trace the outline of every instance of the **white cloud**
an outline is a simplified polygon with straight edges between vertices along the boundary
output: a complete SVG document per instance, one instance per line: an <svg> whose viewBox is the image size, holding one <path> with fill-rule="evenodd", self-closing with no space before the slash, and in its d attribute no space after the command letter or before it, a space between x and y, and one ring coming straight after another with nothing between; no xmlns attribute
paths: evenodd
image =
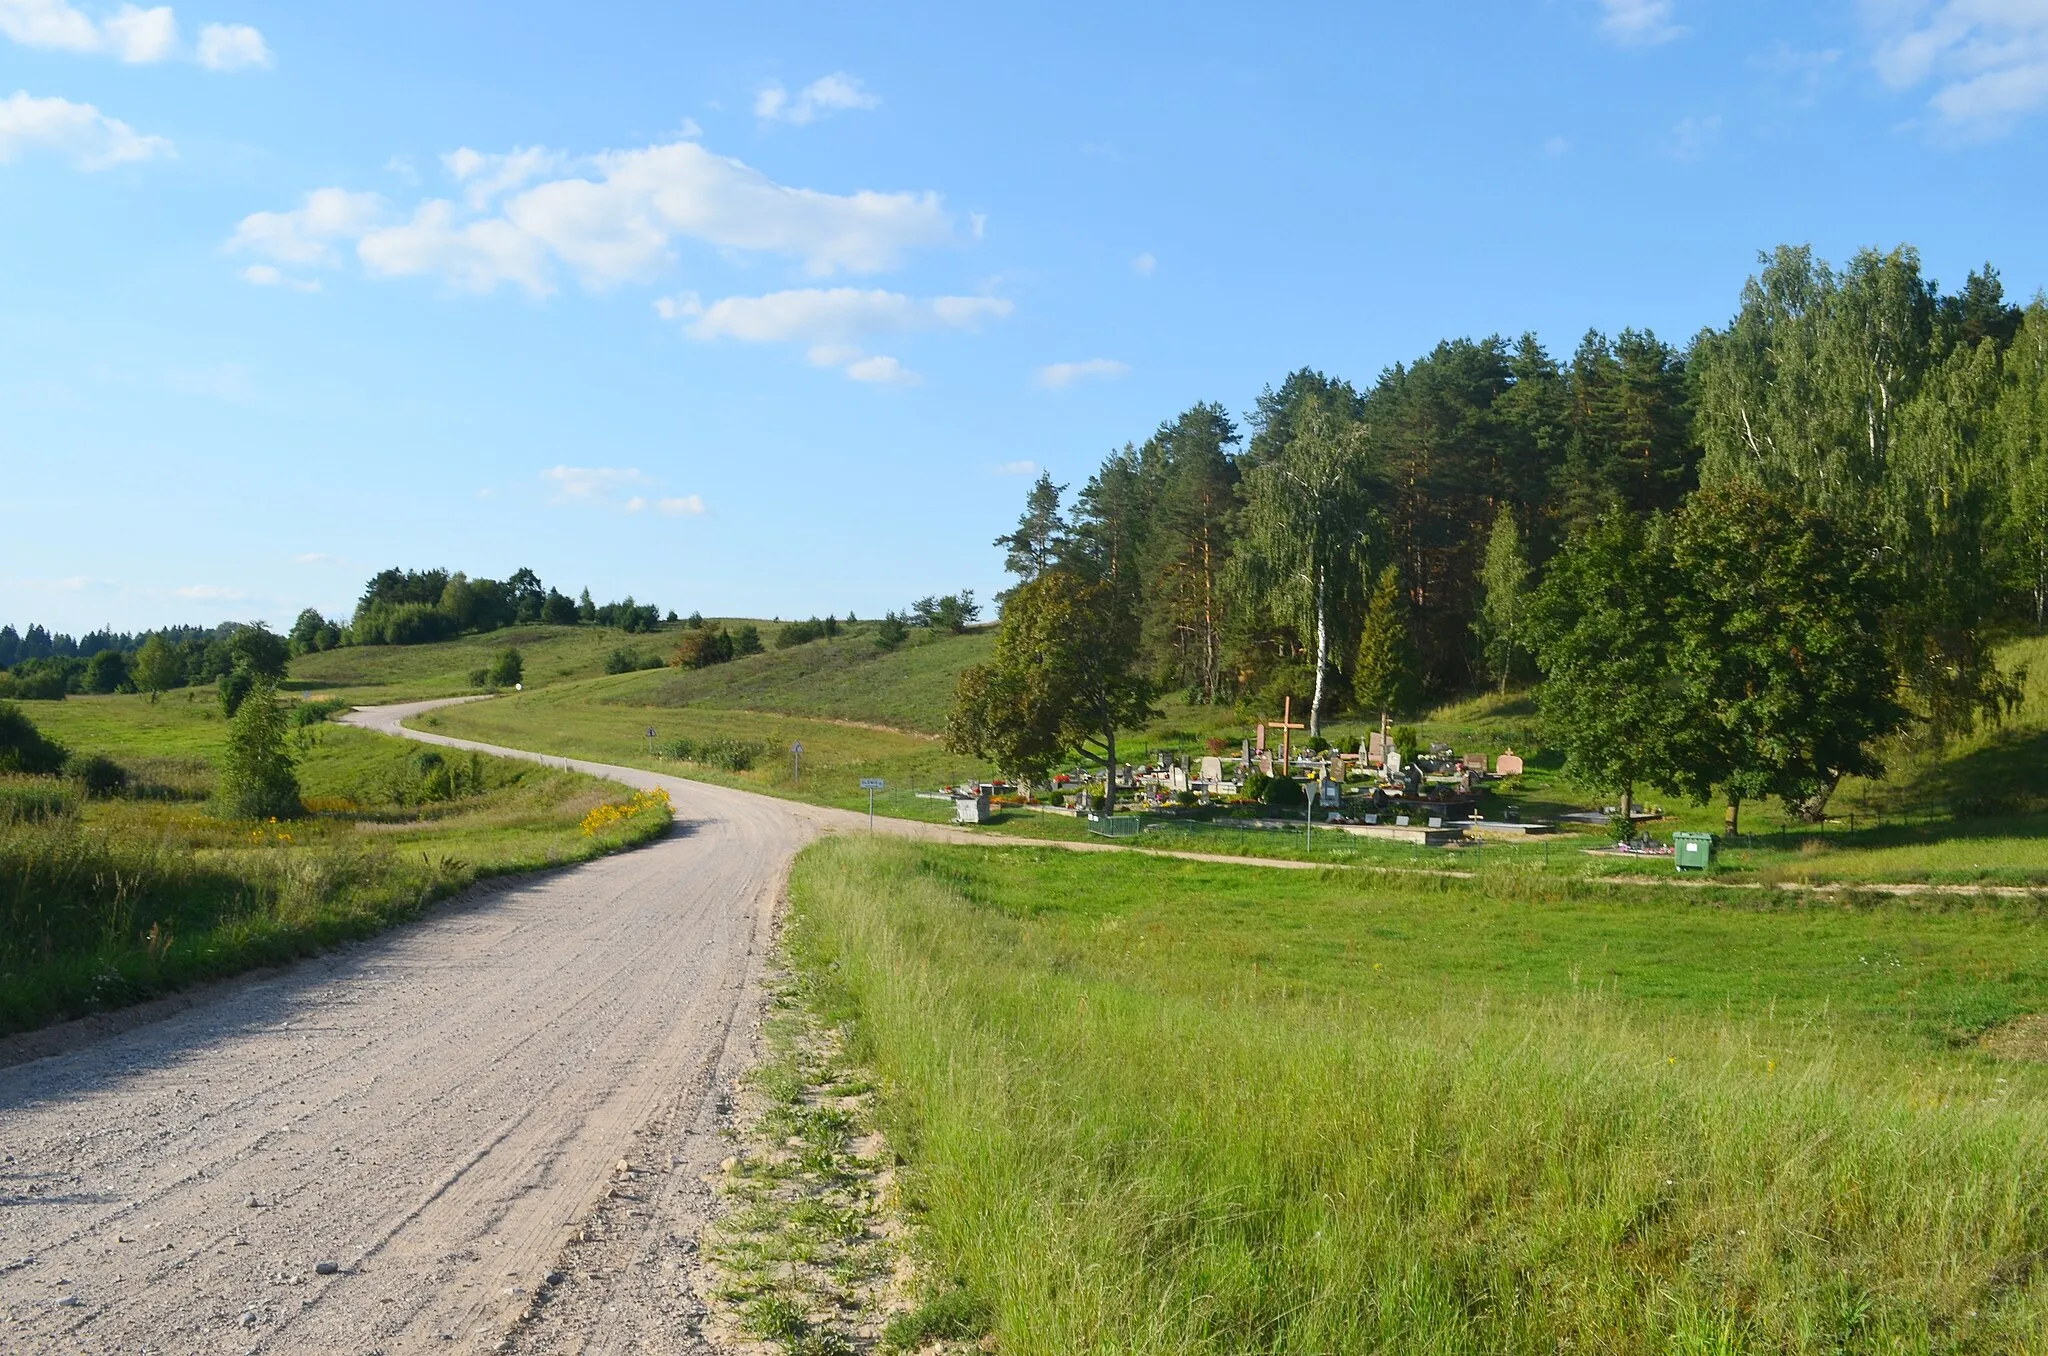
<svg viewBox="0 0 2048 1356"><path fill-rule="evenodd" d="M146 10L124 4L116 15L104 21L101 28L106 49L123 61L132 64L150 64L164 60L175 53L179 41L174 13L170 7L157 7Z"/></svg>
<svg viewBox="0 0 2048 1356"><path fill-rule="evenodd" d="M648 502L644 496L633 496L626 501L624 505L625 511L630 514L637 514L646 508Z"/></svg>
<svg viewBox="0 0 2048 1356"><path fill-rule="evenodd" d="M1687 117L1676 123L1666 138L1665 152L1674 158L1685 161L1696 160L1713 148L1719 141L1722 121L1719 114L1702 117Z"/></svg>
<svg viewBox="0 0 2048 1356"><path fill-rule="evenodd" d="M975 330L984 322L1006 318L1014 308L1009 299L985 296L949 296L921 299L879 289L791 289L760 296L739 296L720 299L707 307L693 294L659 300L655 307L664 318L686 320L686 333L704 342L730 338L746 342L799 342L808 345L807 356L814 365L842 367L852 380L912 385L921 379L892 358L867 355L863 345L874 336L937 329Z"/></svg>
<svg viewBox="0 0 2048 1356"><path fill-rule="evenodd" d="M1646 46L1659 45L1686 36L1690 30L1674 21L1674 0L1598 0L1603 13L1600 26L1602 32L1613 41L1625 46Z"/></svg>
<svg viewBox="0 0 2048 1356"><path fill-rule="evenodd" d="M1944 127L1969 135L1992 136L2008 130L2022 116L2048 108L2048 3L2038 0L1908 0L1874 10L1880 37L1874 63L1883 82L1897 90L1911 89L1931 82L1937 86L1928 104Z"/></svg>
<svg viewBox="0 0 2048 1356"><path fill-rule="evenodd" d="M1035 474L1039 468L1034 461L1026 459L1006 462L991 468L991 474L1002 476L1026 476Z"/></svg>
<svg viewBox="0 0 2048 1356"><path fill-rule="evenodd" d="M1094 379L1117 379L1129 374L1130 367L1122 362L1101 357L1084 361L1054 363L1038 369L1037 378L1040 385L1052 389L1064 388L1079 380Z"/></svg>
<svg viewBox="0 0 2048 1356"><path fill-rule="evenodd" d="M195 584L175 588L173 592L179 597L192 600L232 600L241 599L247 596L243 591L225 586L205 584Z"/></svg>
<svg viewBox="0 0 2048 1356"><path fill-rule="evenodd" d="M656 506L659 512L668 516L700 516L706 511L702 496L694 494L675 497L665 497L658 500Z"/></svg>
<svg viewBox="0 0 2048 1356"><path fill-rule="evenodd" d="M376 193L327 188L307 194L301 207L285 212L256 212L242 219L226 247L232 252L247 251L287 264L332 266L340 260L335 248L336 243L360 238L386 214L385 200Z"/></svg>
<svg viewBox="0 0 2048 1356"><path fill-rule="evenodd" d="M263 252L274 239L290 250L352 237L368 270L386 276L438 273L460 288L486 291L510 281L538 294L552 290L551 265L559 261L593 290L653 276L671 265L675 241L689 239L732 252L772 254L797 259L811 275L876 272L895 267L907 250L954 240L953 221L937 193L863 191L842 195L785 186L736 160L715 155L693 141L680 140L632 150L608 151L574 162L540 150L493 157L464 148L447 156L449 171L471 186L471 202L465 209L438 198L419 205L406 225L384 225L366 210L350 218L346 228L315 235L286 224L292 213L256 213L240 224L230 246ZM325 188L307 199L381 203L375 196ZM581 172L530 184L525 179L572 165Z"/></svg>
<svg viewBox="0 0 2048 1356"><path fill-rule="evenodd" d="M1135 257L1132 262L1132 269L1142 276L1149 276L1155 271L1157 263L1156 257L1149 252L1144 252Z"/></svg>
<svg viewBox="0 0 2048 1356"><path fill-rule="evenodd" d="M65 0L0 0L0 34L23 46L85 54L109 55L130 64L153 64L172 58L180 53L179 33L173 9L168 6L143 7L124 2L111 16L98 20ZM259 30L244 24L209 24L202 28L193 59L217 71L234 71L272 65L271 55Z"/></svg>
<svg viewBox="0 0 2048 1356"><path fill-rule="evenodd" d="M0 103L0 164L8 163L25 151L43 148L68 157L82 169L92 170L174 154L171 143L164 138L137 134L128 124L100 113L93 105L73 102L58 97L38 98L20 90Z"/></svg>
<svg viewBox="0 0 2048 1356"><path fill-rule="evenodd" d="M1546 155L1557 157L1567 154L1572 148L1571 142L1564 137L1555 135L1546 139L1542 146Z"/></svg>
<svg viewBox="0 0 2048 1356"><path fill-rule="evenodd" d="M308 565L332 563L341 563L342 558L332 553L314 551L296 554L292 558L295 564Z"/></svg>
<svg viewBox="0 0 2048 1356"><path fill-rule="evenodd" d="M580 467L558 465L543 472L541 478L554 486L553 503L594 502L605 500L624 487L645 484L648 480L638 468Z"/></svg>
<svg viewBox="0 0 2048 1356"><path fill-rule="evenodd" d="M516 283L537 296L552 291L543 244L499 217L467 222L457 221L453 203L441 199L422 204L408 223L371 230L358 241L357 252L369 273L389 277L437 275L459 290L488 293L504 282Z"/></svg>
<svg viewBox="0 0 2048 1356"><path fill-rule="evenodd" d="M215 24L202 27L197 48L197 60L208 69L223 72L232 72L255 68L268 69L273 63L273 58L260 32L247 24Z"/></svg>
<svg viewBox="0 0 2048 1356"><path fill-rule="evenodd" d="M846 376L853 380L867 383L908 386L921 385L923 380L919 374L904 367L894 356L876 355L849 363L844 369Z"/></svg>
<svg viewBox="0 0 2048 1356"><path fill-rule="evenodd" d="M267 264L252 264L244 269L241 275L245 281L258 286L282 286L294 291L315 292L322 290L319 281L298 279L285 274L275 266Z"/></svg>
<svg viewBox="0 0 2048 1356"><path fill-rule="evenodd" d="M772 82L757 92L753 107L756 117L765 121L779 121L794 125L803 125L843 111L871 109L879 105L879 97L863 89L861 80L843 72L835 72L812 82L792 97L779 82Z"/></svg>
<svg viewBox="0 0 2048 1356"><path fill-rule="evenodd" d="M543 147L521 148L506 154L485 153L464 146L442 156L442 162L452 177L466 185L466 196L471 206L481 209L500 196L562 166L565 158Z"/></svg>

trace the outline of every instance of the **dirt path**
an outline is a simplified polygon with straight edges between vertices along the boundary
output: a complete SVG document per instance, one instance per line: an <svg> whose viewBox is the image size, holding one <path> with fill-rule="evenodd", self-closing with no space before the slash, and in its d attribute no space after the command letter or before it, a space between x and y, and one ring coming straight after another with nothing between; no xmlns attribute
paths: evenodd
<svg viewBox="0 0 2048 1356"><path fill-rule="evenodd" d="M603 1274L564 1245L604 1203L620 1202L618 1160L629 1159L650 1208L618 1215L629 1233L693 1240L705 1199L697 1178L718 1162L718 1090L743 1063L751 1037L754 978L789 858L822 824L799 807L677 779L620 773L620 780L668 787L679 814L676 832L648 847L556 873L473 891L415 925L265 977L222 986L181 1012L0 1071L0 1352L357 1353L495 1349L511 1332L573 1326L576 1351L693 1351L695 1301L681 1280ZM517 1322L536 1302L559 1323ZM387 729L399 715L373 711L360 723Z"/></svg>

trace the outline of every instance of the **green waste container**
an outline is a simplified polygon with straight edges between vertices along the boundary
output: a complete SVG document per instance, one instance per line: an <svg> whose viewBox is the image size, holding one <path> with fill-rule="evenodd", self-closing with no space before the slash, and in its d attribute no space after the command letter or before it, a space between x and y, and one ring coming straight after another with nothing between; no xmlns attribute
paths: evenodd
<svg viewBox="0 0 2048 1356"><path fill-rule="evenodd" d="M1680 872L1691 870L1707 870L1712 862L1714 834L1679 832L1673 834L1675 869Z"/></svg>

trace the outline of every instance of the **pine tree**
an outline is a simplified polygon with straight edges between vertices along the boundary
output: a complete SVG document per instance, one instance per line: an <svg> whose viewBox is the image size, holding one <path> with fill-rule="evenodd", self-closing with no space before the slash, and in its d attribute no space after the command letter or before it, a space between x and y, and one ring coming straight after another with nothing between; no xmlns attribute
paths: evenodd
<svg viewBox="0 0 2048 1356"><path fill-rule="evenodd" d="M1412 689L1412 657L1398 568L1390 564L1379 573L1363 621L1353 674L1354 692L1361 709L1378 711L1383 728L1389 716L1403 708Z"/></svg>

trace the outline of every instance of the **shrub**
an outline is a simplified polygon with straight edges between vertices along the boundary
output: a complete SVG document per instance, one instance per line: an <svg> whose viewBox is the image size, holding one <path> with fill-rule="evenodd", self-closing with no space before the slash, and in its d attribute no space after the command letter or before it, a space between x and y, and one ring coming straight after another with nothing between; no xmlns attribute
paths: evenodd
<svg viewBox="0 0 2048 1356"><path fill-rule="evenodd" d="M255 679L229 723L221 764L217 804L221 817L237 819L295 818L302 812L292 756L286 744L287 716L269 679Z"/></svg>
<svg viewBox="0 0 2048 1356"><path fill-rule="evenodd" d="M1274 776L1265 786L1261 799L1267 806L1278 809L1298 809L1306 803L1306 795L1301 785L1289 776Z"/></svg>
<svg viewBox="0 0 2048 1356"><path fill-rule="evenodd" d="M224 716L234 717L256 684L257 678L247 668L238 667L222 675L217 681L217 694Z"/></svg>
<svg viewBox="0 0 2048 1356"><path fill-rule="evenodd" d="M1332 746L1329 740L1318 733L1309 738L1306 746L1311 753L1320 755L1329 751Z"/></svg>
<svg viewBox="0 0 2048 1356"><path fill-rule="evenodd" d="M686 669L699 669L730 661L735 655L734 640L721 626L716 629L697 628L684 631L679 638L674 654L674 665Z"/></svg>
<svg viewBox="0 0 2048 1356"><path fill-rule="evenodd" d="M733 647L735 656L744 656L762 653L764 648L758 629L753 623L744 623L733 634Z"/></svg>
<svg viewBox="0 0 2048 1356"><path fill-rule="evenodd" d="M456 630L456 623L436 605L423 602L372 603L358 609L353 624L356 643L367 645L403 645L435 642L452 636Z"/></svg>
<svg viewBox="0 0 2048 1356"><path fill-rule="evenodd" d="M87 662L83 683L86 691L101 695L116 693L130 687L130 667L127 655L117 650L103 650L93 655Z"/></svg>
<svg viewBox="0 0 2048 1356"><path fill-rule="evenodd" d="M1253 770L1245 778L1241 787L1241 794L1252 801L1263 802L1266 791L1273 779L1265 774Z"/></svg>
<svg viewBox="0 0 2048 1356"><path fill-rule="evenodd" d="M609 675L621 674L636 671L640 666L640 656L632 650L620 648L613 650L607 658L604 672Z"/></svg>
<svg viewBox="0 0 2048 1356"><path fill-rule="evenodd" d="M1423 749L1419 735L1414 726L1396 726L1393 731L1393 741L1404 763L1413 761Z"/></svg>
<svg viewBox="0 0 2048 1356"><path fill-rule="evenodd" d="M670 742L660 750L667 757L680 761L695 762L729 772L743 772L751 770L766 753L766 746L758 741L732 739L703 741L680 737Z"/></svg>
<svg viewBox="0 0 2048 1356"><path fill-rule="evenodd" d="M32 774L55 774L63 767L68 753L63 746L49 739L12 703L0 702L0 772Z"/></svg>
<svg viewBox="0 0 2048 1356"><path fill-rule="evenodd" d="M129 783L129 775L126 769L104 754L74 754L66 762L64 768L65 775L80 783L89 797L104 798L112 796L126 788Z"/></svg>
<svg viewBox="0 0 2048 1356"><path fill-rule="evenodd" d="M909 631L906 621L894 611L889 611L876 626L874 641L877 646L884 649L894 649L907 638Z"/></svg>
<svg viewBox="0 0 2048 1356"><path fill-rule="evenodd" d="M65 661L29 661L18 665L8 673L0 675L0 698L12 698L20 700L64 700L70 688L69 664Z"/></svg>
<svg viewBox="0 0 2048 1356"><path fill-rule="evenodd" d="M806 621L794 621L785 625L779 630L774 643L776 649L788 649L823 638L828 638L836 634L838 629L836 620L830 619L822 621L814 617Z"/></svg>
<svg viewBox="0 0 2048 1356"><path fill-rule="evenodd" d="M54 778L0 775L0 825L35 822L63 817L76 813L77 795L71 786Z"/></svg>
<svg viewBox="0 0 2048 1356"><path fill-rule="evenodd" d="M520 683L523 676L523 659L517 648L507 648L496 656L489 672L489 684L498 687L510 687Z"/></svg>
<svg viewBox="0 0 2048 1356"><path fill-rule="evenodd" d="M327 721L333 714L351 709L351 703L339 698L326 698L301 702L291 708L290 723L295 728L302 728Z"/></svg>

